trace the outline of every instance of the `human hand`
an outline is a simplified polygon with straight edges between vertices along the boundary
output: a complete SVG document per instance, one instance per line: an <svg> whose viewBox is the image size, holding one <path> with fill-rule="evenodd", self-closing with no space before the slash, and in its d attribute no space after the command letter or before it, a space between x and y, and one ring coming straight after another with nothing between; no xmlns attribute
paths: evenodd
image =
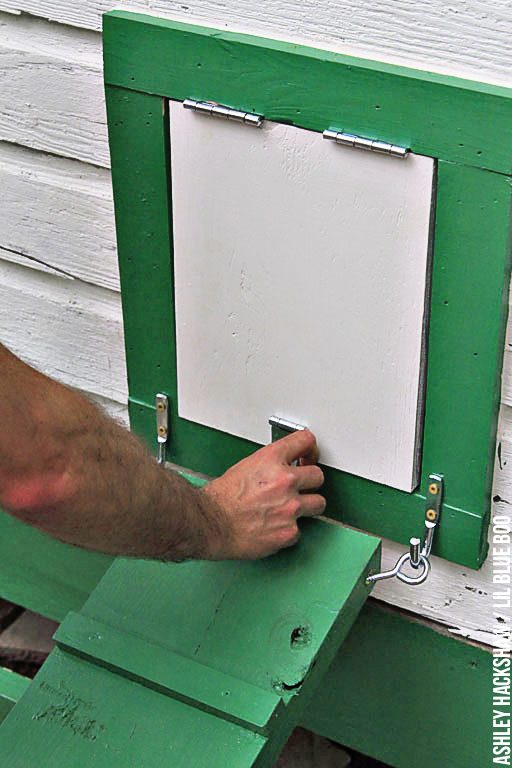
<svg viewBox="0 0 512 768"><path fill-rule="evenodd" d="M215 502L227 524L226 534L222 541L212 545L211 559L256 559L265 557L296 543L300 535L296 520L302 516L314 516L322 514L325 508L325 499L317 493L311 493L324 483L323 471L316 464L318 454L315 436L308 430L300 430L264 447L232 467L220 477L212 481L204 488L204 492ZM291 466L297 460L300 466Z"/></svg>

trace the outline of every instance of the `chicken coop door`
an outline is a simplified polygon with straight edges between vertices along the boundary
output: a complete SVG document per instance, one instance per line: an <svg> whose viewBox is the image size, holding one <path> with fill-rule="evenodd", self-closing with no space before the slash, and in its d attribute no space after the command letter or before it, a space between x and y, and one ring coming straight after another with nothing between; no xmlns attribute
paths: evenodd
<svg viewBox="0 0 512 768"><path fill-rule="evenodd" d="M345 147L323 139L323 134L265 120L259 129L192 113L179 102L170 102L170 120L179 415L186 419L263 444L269 441L268 417L276 415L311 428L317 434L323 464L405 491L412 491L418 482L423 404L424 338L427 325L426 308L429 286L429 252L434 160L411 153L403 160Z"/></svg>

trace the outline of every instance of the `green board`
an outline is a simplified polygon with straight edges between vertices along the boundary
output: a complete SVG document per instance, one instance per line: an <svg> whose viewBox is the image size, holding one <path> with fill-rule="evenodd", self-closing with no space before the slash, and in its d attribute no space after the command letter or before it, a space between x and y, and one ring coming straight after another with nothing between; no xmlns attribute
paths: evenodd
<svg viewBox="0 0 512 768"><path fill-rule="evenodd" d="M61 621L70 610L78 610L98 583L112 562L111 557L69 546L57 541L12 517L0 511L0 596L57 621Z"/></svg>
<svg viewBox="0 0 512 768"><path fill-rule="evenodd" d="M346 637L370 591L365 577L380 564L379 542L375 538L322 521L306 521L300 544L263 561L172 564L117 559L78 615L72 612L56 633L57 647L30 687L0 728L0 754L10 768L41 768L72 765L112 768L129 765L218 768L272 765Z"/></svg>
<svg viewBox="0 0 512 768"><path fill-rule="evenodd" d="M367 604L329 671L303 721L304 725L315 732L397 768L492 768L492 655L489 650L436 631L430 626L390 608Z"/></svg>
<svg viewBox="0 0 512 768"><path fill-rule="evenodd" d="M354 58L280 42L116 11L104 16L105 79L128 368L132 428L154 445L154 395L159 391L169 394L171 402L170 461L215 476L258 446L178 417L173 279L172 206L170 191L168 100L191 98L211 100L314 131L332 128L405 146L437 160L437 195L422 461L422 486L410 494L335 470L326 470L327 515L362 529L403 543L422 532L426 484L430 472L444 474L446 491L442 518L433 553L476 569L485 560L509 277L512 150L508 138L512 112L511 90Z"/></svg>
<svg viewBox="0 0 512 768"><path fill-rule="evenodd" d="M4 719L29 686L30 680L19 675L9 670L0 667L0 722Z"/></svg>

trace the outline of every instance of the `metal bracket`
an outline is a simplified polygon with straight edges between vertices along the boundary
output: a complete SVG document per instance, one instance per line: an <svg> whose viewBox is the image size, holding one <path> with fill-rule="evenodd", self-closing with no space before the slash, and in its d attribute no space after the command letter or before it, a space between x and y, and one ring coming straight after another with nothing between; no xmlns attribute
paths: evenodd
<svg viewBox="0 0 512 768"><path fill-rule="evenodd" d="M164 394L158 393L156 396L156 419L157 441L157 460L158 464L164 465L166 458L166 446L169 432L168 397Z"/></svg>
<svg viewBox="0 0 512 768"><path fill-rule="evenodd" d="M373 140L345 133L330 129L323 131L323 138L332 140L341 145L359 149L363 149L403 159L407 158L410 150L407 148L391 144L383 141Z"/></svg>
<svg viewBox="0 0 512 768"><path fill-rule="evenodd" d="M430 558L435 530L439 523L444 489L444 480L442 475L432 474L429 477L429 483L427 493L425 517L425 532L423 542L418 538L414 537L410 539L410 545L409 552L402 555L398 560L393 569L376 574L370 574L366 580L367 584L390 578L396 577L403 582L410 585L418 585L424 583L430 572L431 567L429 558ZM409 575L402 570L407 564L420 572L416 575Z"/></svg>
<svg viewBox="0 0 512 768"><path fill-rule="evenodd" d="M185 99L183 103L184 108L191 110L203 115L217 117L255 127L261 127L264 119L262 115L246 112L215 103L216 102L198 101L191 99Z"/></svg>
<svg viewBox="0 0 512 768"><path fill-rule="evenodd" d="M271 440L274 442L283 436L282 432L289 434L306 429L305 426L274 415L269 418L269 423L271 427ZM297 466L299 462L293 462L292 466Z"/></svg>

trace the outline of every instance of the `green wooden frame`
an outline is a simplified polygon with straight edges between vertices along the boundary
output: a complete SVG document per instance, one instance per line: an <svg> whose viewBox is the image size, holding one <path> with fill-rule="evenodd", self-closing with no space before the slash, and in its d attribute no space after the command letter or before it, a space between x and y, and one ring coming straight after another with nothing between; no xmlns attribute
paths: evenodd
<svg viewBox="0 0 512 768"><path fill-rule="evenodd" d="M279 42L115 10L104 16L104 58L108 117L124 315L132 427L153 445L155 425L154 394L164 390L172 401L169 460L214 476L256 448L253 443L178 418L177 401L168 112L167 99L201 98L264 114L269 119L320 132L329 127L402 145L437 159L437 194L421 482L425 483L429 472L443 472L447 484L443 516L433 552L470 567L479 567L486 555L509 275L512 153L509 137L512 114L512 91L505 89ZM404 543L422 530L425 498L424 486L409 494L334 470L326 470L327 514L355 526Z"/></svg>

